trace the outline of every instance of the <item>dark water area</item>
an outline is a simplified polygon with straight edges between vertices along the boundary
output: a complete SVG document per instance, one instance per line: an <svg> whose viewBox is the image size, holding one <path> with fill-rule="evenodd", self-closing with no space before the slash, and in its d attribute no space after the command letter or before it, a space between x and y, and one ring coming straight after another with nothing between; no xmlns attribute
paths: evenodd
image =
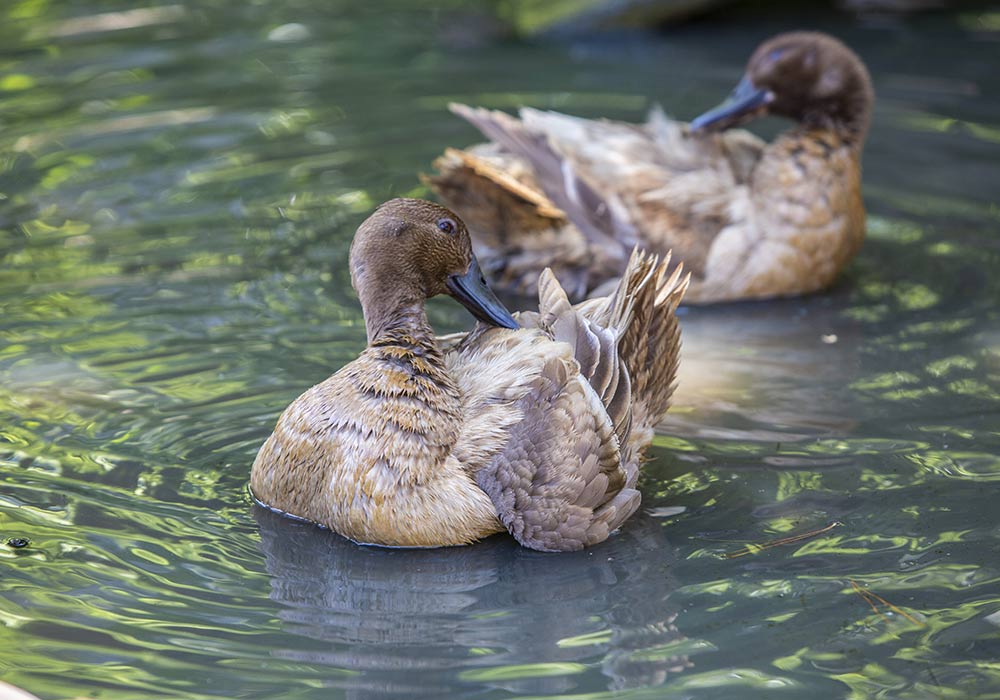
<svg viewBox="0 0 1000 700"><path fill-rule="evenodd" d="M0 678L48 699L461 697L466 698L1000 698L1000 419L1000 5L892 18L798 9L729 13L655 34L622 34L530 43L478 35L488 24L465 3L182 1L159 5L93 0L9 0L0 11ZM873 73L878 99L863 166L869 222L866 245L833 291L807 299L686 309L680 390L641 480L644 510L607 543L584 552L554 557L524 550L503 536L464 549L411 551L365 548L252 507L245 489L252 458L286 403L357 355L366 336L345 263L353 229L375 205L394 195L427 196L417 177L446 146L473 143L477 135L445 110L451 99L506 109L523 104L638 121L654 100L678 118L691 118L729 92L754 45L776 31L804 27L830 30L856 48ZM445 299L431 303L431 319L441 333L469 327L466 312ZM785 126L775 119L753 128L767 136ZM819 530L824 532L773 547L766 544Z"/></svg>

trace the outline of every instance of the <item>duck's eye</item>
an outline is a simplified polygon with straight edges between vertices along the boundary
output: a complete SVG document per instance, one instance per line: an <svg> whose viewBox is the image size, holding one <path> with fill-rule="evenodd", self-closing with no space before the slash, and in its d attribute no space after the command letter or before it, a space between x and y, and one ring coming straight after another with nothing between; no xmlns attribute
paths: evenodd
<svg viewBox="0 0 1000 700"><path fill-rule="evenodd" d="M457 225L453 219L445 217L447 218L442 218L437 221L437 226L439 230L447 234L454 234L457 230Z"/></svg>

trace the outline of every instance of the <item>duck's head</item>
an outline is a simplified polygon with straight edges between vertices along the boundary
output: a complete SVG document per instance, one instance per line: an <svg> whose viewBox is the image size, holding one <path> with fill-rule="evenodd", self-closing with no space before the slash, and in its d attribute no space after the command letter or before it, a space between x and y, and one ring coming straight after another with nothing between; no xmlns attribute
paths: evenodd
<svg viewBox="0 0 1000 700"><path fill-rule="evenodd" d="M391 316L410 308L421 307L426 299L442 294L448 294L460 302L480 321L505 328L519 328L516 321L488 287L472 249L470 237L466 226L458 216L446 208L425 200L397 198L382 204L357 230L350 250L350 266L352 283L364 306L370 341L393 320Z"/></svg>
<svg viewBox="0 0 1000 700"><path fill-rule="evenodd" d="M732 127L764 114L772 114L787 117L809 126L838 127L862 136L867 129L873 94L870 78L864 65L855 53L834 37L819 32L792 32L778 35L761 44L749 60L744 76L726 101L691 121L693 131L718 131Z"/></svg>

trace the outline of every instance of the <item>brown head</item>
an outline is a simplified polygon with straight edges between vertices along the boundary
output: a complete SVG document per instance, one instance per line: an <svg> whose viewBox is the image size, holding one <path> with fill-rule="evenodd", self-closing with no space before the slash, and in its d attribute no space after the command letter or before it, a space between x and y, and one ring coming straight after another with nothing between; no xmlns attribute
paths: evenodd
<svg viewBox="0 0 1000 700"><path fill-rule="evenodd" d="M441 294L448 294L463 304L478 320L497 326L517 329L517 323L488 287L473 253L468 230L459 217L446 208L424 200L398 198L384 203L358 227L351 246L350 265L352 283L362 302L370 342L387 329L422 308L426 299Z"/></svg>
<svg viewBox="0 0 1000 700"><path fill-rule="evenodd" d="M819 32L791 32L778 35L763 43L752 55L743 78L726 101L691 122L692 129L716 131L732 127L764 114L772 114L791 118L809 127L835 128L862 141L867 130L874 96L868 71L856 54L834 37Z"/></svg>

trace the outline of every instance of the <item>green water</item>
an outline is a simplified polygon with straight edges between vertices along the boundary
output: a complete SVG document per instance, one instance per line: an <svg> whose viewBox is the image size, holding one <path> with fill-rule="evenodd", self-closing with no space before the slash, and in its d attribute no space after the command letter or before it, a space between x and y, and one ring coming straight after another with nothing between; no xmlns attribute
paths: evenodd
<svg viewBox="0 0 1000 700"><path fill-rule="evenodd" d="M407 2L181 1L146 7L113 0L5 0L0 15L0 678L45 698L698 698L1000 698L1000 522L995 495L1000 476L1000 207L1000 82L996 69L1000 10L974 9L899 20L832 14L726 15L657 36L620 35L532 45L489 38L490 24L458 2L423 8ZM416 176L447 146L471 143L476 135L444 110L449 99L501 107L525 104L638 120L652 99L689 118L726 94L755 43L777 30L804 26L833 30L859 50L874 74L879 99L864 165L870 232L862 252L832 294L801 300L686 311L685 354L676 406L641 481L645 511L612 540L588 552L554 557L521 550L505 537L455 551L386 551L367 548L251 508L245 488L252 457L286 403L357 354L365 335L344 262L353 229L374 205L393 195L426 195ZM433 302L431 318L442 333L469 326L468 316L451 301ZM827 527L841 525L782 547L740 549ZM1 543L28 537L26 549Z"/></svg>

